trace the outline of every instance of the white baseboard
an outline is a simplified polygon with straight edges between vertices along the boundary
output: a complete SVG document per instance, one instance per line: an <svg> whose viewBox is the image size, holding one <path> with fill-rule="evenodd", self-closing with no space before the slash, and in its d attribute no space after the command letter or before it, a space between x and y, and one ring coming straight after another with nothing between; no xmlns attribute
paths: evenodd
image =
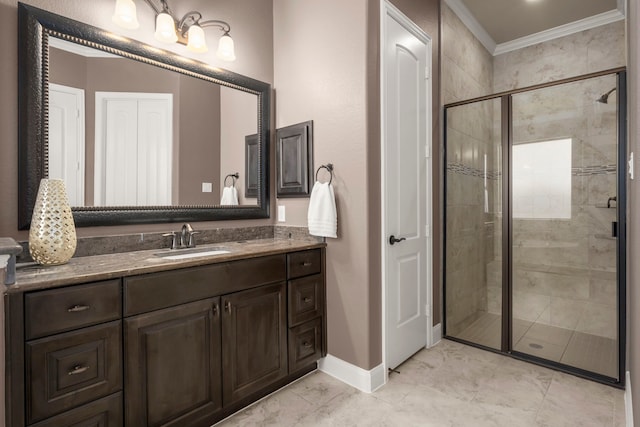
<svg viewBox="0 0 640 427"><path fill-rule="evenodd" d="M442 338L442 324L440 323L434 326L433 325L432 333L433 343L432 341L431 346L433 346L440 342Z"/></svg>
<svg viewBox="0 0 640 427"><path fill-rule="evenodd" d="M632 400L631 387L630 372L627 370L625 378L625 411L626 427L634 427L633 414Z"/></svg>
<svg viewBox="0 0 640 427"><path fill-rule="evenodd" d="M367 393L371 393L380 387L385 384L385 373L383 364L381 364L371 370L368 371L357 366L353 365L329 354L318 362L318 369L323 372L355 388Z"/></svg>

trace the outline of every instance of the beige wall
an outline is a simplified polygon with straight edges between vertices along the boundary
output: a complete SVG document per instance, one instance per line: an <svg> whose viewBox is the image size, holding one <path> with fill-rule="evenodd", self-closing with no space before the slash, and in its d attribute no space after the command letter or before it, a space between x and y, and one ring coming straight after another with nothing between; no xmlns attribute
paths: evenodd
<svg viewBox="0 0 640 427"><path fill-rule="evenodd" d="M380 214L379 64L379 2L364 0L352 1L274 0L274 50L275 56L276 126L280 127L312 119L314 123L314 169L325 163L334 163L334 184L338 210L338 239L328 239L327 264L329 353L365 369L370 369L382 362L381 343ZM397 5L432 36L436 48L438 37L438 2L396 1ZM290 225L306 225L308 199L279 199L276 204L286 206L286 223ZM439 49L434 48L436 59ZM328 22L332 30L327 31Z"/></svg>
<svg viewBox="0 0 640 427"><path fill-rule="evenodd" d="M314 165L334 163L334 184L338 213L338 239L329 239L327 253L328 335L328 351L333 355L368 370L381 362L380 351L372 355L369 350L371 335L369 316L380 315L370 311L370 271L367 254L368 243L367 182L366 69L367 1L363 0L345 2L340 0L274 0L274 49L276 105L276 128L314 119ZM280 199L277 204L286 206L287 225L306 225L307 199Z"/></svg>
<svg viewBox="0 0 640 427"><path fill-rule="evenodd" d="M639 181L640 163L637 159L640 154L640 0L629 0L628 21L627 25L628 33L627 37L628 45L628 90L629 152L633 152L636 159L634 163L635 173L635 180L629 181L628 198L628 260L627 307L628 346L627 369L631 375L631 381L633 401L634 425L640 425L640 263L636 261L640 252L640 227L633 213L640 212L640 188Z"/></svg>
<svg viewBox="0 0 640 427"><path fill-rule="evenodd" d="M192 54L180 45L167 45L156 41L153 36L154 20L152 10L141 1L138 6L138 16L141 26L138 30L122 30L111 22L114 0L96 0L91 2L80 0L27 0L25 3L109 30L121 35L133 38L163 49L172 50L180 54L260 80L273 84L273 40L272 33L273 21L271 0L240 1L230 0L219 0L214 3L204 0L194 0L187 3L178 2L173 6L177 14L182 14L194 9L201 11L206 19L223 19L231 24L238 59L232 63L224 63L215 58L215 45L218 35L213 31L208 35L211 48L207 54ZM0 0L0 50L3 59L0 63L0 183L0 235L26 241L29 231L17 231L17 80L17 0ZM78 228L78 236L109 235L150 231L167 231L177 226L169 224L150 224L135 226ZM193 224L195 228L235 227L241 225L272 224L272 219L245 221L224 221Z"/></svg>

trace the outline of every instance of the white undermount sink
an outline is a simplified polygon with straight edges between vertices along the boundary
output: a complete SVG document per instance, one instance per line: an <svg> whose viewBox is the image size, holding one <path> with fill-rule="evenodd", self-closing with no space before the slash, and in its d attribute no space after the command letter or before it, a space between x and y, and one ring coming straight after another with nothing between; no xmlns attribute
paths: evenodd
<svg viewBox="0 0 640 427"><path fill-rule="evenodd" d="M230 251L219 247L213 247L209 248L203 248L181 249L173 250L169 252L156 253L155 256L170 260L176 260L193 258L198 257L202 257L220 255L230 253Z"/></svg>

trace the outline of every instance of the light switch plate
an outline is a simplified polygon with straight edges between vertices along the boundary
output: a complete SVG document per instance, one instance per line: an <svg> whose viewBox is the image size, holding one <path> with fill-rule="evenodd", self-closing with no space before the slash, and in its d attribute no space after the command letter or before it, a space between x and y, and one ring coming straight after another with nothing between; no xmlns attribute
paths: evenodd
<svg viewBox="0 0 640 427"><path fill-rule="evenodd" d="M283 205L278 205L278 211L277 218L278 222L285 222L285 215L286 207Z"/></svg>
<svg viewBox="0 0 640 427"><path fill-rule="evenodd" d="M202 192L204 193L208 193L212 192L212 183L204 182L202 184Z"/></svg>

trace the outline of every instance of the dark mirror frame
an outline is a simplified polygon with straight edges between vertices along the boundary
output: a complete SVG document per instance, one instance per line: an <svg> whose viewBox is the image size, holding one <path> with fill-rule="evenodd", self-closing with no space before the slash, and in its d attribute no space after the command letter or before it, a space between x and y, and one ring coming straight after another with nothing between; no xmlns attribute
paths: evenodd
<svg viewBox="0 0 640 427"><path fill-rule="evenodd" d="M144 44L80 22L27 5L18 3L18 137L19 141L18 160L18 229L29 229L40 180L48 176L48 85L49 37L51 36L174 71L256 95L258 102L258 171L257 206L223 207L219 206L87 207L72 207L73 215L76 226L98 226L178 222L269 218L269 172L270 102L271 88L269 84Z"/></svg>

